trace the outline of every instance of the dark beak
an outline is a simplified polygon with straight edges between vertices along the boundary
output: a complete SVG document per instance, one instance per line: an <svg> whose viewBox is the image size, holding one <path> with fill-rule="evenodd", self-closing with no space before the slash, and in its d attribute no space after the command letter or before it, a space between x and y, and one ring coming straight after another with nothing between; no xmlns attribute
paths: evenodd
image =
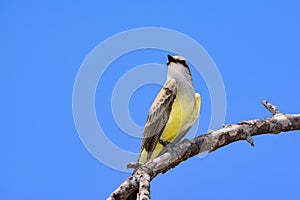
<svg viewBox="0 0 300 200"><path fill-rule="evenodd" d="M172 56L168 54L168 63L174 62L175 63L176 63L176 59L175 61L174 57L172 57Z"/></svg>

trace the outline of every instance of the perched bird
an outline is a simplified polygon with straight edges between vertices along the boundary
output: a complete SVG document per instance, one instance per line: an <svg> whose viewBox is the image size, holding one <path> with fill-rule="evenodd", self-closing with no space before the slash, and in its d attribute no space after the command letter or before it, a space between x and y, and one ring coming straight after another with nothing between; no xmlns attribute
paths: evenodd
<svg viewBox="0 0 300 200"><path fill-rule="evenodd" d="M167 67L168 65L167 80L154 101L150 109L144 130L140 155L138 161L139 163L143 163L160 155L165 146L170 143L176 143L180 141L199 117L201 102L201 98L199 94L194 92L194 88L191 73L186 61L182 56L172 56L168 55L168 60ZM138 190L136 190L128 196L126 200L134 200L137 198Z"/></svg>
<svg viewBox="0 0 300 200"><path fill-rule="evenodd" d="M200 94L195 93L192 78L191 72L185 59L180 56L172 56L168 55L168 60L167 65L168 69L166 81L153 103L150 109L144 130L140 154L138 162L143 163L160 155L161 151L167 144L179 142L185 135L198 118L200 112L201 100Z"/></svg>

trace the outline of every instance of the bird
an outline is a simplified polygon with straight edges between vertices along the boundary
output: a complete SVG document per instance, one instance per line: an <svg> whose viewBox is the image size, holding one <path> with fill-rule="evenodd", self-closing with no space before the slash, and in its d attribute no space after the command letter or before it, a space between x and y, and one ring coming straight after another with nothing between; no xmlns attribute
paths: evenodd
<svg viewBox="0 0 300 200"><path fill-rule="evenodd" d="M184 57L178 55L174 56L168 55L167 69L167 80L156 97L149 111L144 130L138 163L141 164L153 159L163 153L166 146L171 143L178 143L186 134L199 117L201 104L201 97L199 93L195 93L191 72L186 60ZM136 188L126 199L129 200L133 200L137 199L138 191Z"/></svg>
<svg viewBox="0 0 300 200"><path fill-rule="evenodd" d="M174 56L168 55L167 70L167 80L156 97L149 111L144 130L138 163L144 163L159 156L164 148L170 143L178 143L186 134L199 117L201 104L201 97L199 93L195 93L191 72L186 60L184 57L177 55Z"/></svg>

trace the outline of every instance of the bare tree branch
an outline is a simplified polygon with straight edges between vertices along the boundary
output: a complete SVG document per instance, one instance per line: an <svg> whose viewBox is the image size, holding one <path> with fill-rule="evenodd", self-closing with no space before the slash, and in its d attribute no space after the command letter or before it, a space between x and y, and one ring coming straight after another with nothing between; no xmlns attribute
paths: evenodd
<svg viewBox="0 0 300 200"><path fill-rule="evenodd" d="M125 199L140 186L140 190L139 193L148 196L144 199L150 199L149 182L160 173L164 173L173 168L183 161L200 153L205 152L212 152L221 147L240 140L245 140L254 146L253 139L250 137L265 134L277 134L281 132L285 132L295 130L300 130L300 114L284 114L279 112L276 107L265 101L261 103L271 112L273 116L269 118L244 121L236 124L222 126L224 127L220 129L212 131L206 134L196 137L190 141L186 139L176 144L169 144L167 147L167 152L153 160L151 160L139 166L132 175L128 178L112 193L108 199L112 200L116 199ZM147 176L151 177L149 180Z"/></svg>
<svg viewBox="0 0 300 200"><path fill-rule="evenodd" d="M138 193L139 197L138 198L142 200L150 200L150 176L148 174L144 173L145 174L142 174L139 185L139 195Z"/></svg>

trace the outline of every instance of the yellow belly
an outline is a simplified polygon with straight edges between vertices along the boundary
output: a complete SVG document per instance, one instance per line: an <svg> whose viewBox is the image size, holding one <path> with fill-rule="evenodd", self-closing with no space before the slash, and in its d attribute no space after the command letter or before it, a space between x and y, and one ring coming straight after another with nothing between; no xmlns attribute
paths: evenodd
<svg viewBox="0 0 300 200"><path fill-rule="evenodd" d="M185 101L185 99L181 99L180 101L175 100L172 107L172 111L171 112L167 123L162 134L160 139L164 141L165 142L171 142L183 131L187 131L185 130L194 124L194 123L197 119L199 115L201 101L200 96L197 92L195 95L196 99L196 105L191 105L191 102ZM159 153L163 148L164 147L162 144L158 143L153 153L152 154L150 159L153 159L157 157Z"/></svg>

